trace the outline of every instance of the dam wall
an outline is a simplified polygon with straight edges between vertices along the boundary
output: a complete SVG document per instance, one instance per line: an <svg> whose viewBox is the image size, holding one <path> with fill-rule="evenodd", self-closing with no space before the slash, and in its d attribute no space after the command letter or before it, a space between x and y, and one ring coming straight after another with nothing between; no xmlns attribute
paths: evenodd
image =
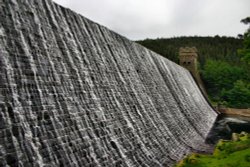
<svg viewBox="0 0 250 167"><path fill-rule="evenodd" d="M102 167L123 166L131 167L144 166L152 167L157 166L170 166L192 151L206 151L210 146L204 142L209 131L213 125L217 115L207 103L189 72L180 66L104 27L70 10L60 6L49 0L0 0L0 166L19 166L23 167L40 166L46 167L59 166L71 167L80 166L93 167L98 166Z"/></svg>

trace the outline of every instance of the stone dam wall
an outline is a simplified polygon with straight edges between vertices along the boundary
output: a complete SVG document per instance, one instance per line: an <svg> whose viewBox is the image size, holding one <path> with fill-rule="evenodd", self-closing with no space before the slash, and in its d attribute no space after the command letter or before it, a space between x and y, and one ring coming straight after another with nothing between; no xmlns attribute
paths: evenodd
<svg viewBox="0 0 250 167"><path fill-rule="evenodd" d="M204 141L217 116L202 95L188 71L176 64L102 26L97 24L70 10L62 7L49 0L0 0L0 166L17 166L24 167L41 166L45 167L60 166L71 167L80 166L93 167L98 166L102 167L123 166L131 167L144 166L152 167L157 166L170 166L175 162L191 151L206 151L209 147Z"/></svg>

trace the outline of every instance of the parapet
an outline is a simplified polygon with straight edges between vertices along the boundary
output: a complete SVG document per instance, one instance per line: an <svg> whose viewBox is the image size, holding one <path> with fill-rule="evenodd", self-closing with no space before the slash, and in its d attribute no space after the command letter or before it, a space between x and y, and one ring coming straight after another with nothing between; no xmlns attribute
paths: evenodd
<svg viewBox="0 0 250 167"><path fill-rule="evenodd" d="M180 56L185 55L191 55L196 57L197 59L198 55L198 53L197 55L198 51L196 47L181 47L179 50L179 54Z"/></svg>

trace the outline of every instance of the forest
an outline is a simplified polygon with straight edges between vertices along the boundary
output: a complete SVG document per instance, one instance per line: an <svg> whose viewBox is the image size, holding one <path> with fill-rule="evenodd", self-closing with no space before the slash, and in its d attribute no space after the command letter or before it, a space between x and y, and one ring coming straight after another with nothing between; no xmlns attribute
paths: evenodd
<svg viewBox="0 0 250 167"><path fill-rule="evenodd" d="M250 29L248 29L243 36L242 34L237 38L231 37L227 37L223 36L221 37L217 35L213 37L201 37L197 36L191 37L179 37L169 38L147 39L140 41L136 41L136 42L173 61L178 64L178 52L180 47L191 47L195 46L198 50L198 59L199 63L198 67L201 77L203 81L210 100L213 105L220 105L228 107L239 108L250 108ZM241 22L248 25L250 21L249 17L241 21Z"/></svg>

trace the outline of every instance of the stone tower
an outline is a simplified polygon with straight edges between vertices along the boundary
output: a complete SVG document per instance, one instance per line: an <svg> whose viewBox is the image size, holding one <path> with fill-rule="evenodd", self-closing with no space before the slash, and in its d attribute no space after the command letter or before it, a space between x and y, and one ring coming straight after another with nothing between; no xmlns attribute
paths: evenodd
<svg viewBox="0 0 250 167"><path fill-rule="evenodd" d="M197 61L198 56L196 47L181 47L179 50L179 61L180 65L184 67L190 71L193 76L194 77L196 78L198 74Z"/></svg>
<svg viewBox="0 0 250 167"><path fill-rule="evenodd" d="M185 68L190 71L190 72L194 78L196 82L206 99L208 99L208 96L204 87L204 85L201 79L198 69L198 62L197 60L198 56L198 52L196 48L197 47L181 47L179 50L179 64Z"/></svg>

